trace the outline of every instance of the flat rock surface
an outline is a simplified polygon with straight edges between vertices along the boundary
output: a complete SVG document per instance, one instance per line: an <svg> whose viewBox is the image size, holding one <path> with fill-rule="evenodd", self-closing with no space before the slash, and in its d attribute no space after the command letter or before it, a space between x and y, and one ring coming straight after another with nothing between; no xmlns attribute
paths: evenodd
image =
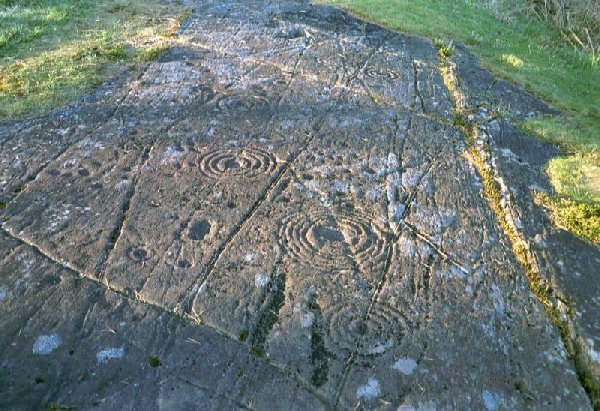
<svg viewBox="0 0 600 411"><path fill-rule="evenodd" d="M40 409L51 405L87 409L326 409L330 408L433 409L591 409L591 405L556 328L529 287L527 278L485 197L478 172L465 155L466 136L452 125L455 105L441 77L436 49L427 41L387 31L332 8L301 2L199 1L179 34L180 45L136 74L116 79L79 103L37 119L0 125L0 199L3 203L0 242L0 409ZM600 264L598 248L584 243L588 258L556 258L552 251L565 242L574 251L579 241L553 227L540 209L527 212L529 189L544 174L532 166L529 181L501 155L535 146L536 142L516 143L498 130L511 126L498 123L489 127L502 176L525 194L515 208L521 212L526 239L544 233L535 251L552 278L577 305L592 364L600 343L597 288L582 290L576 279L591 276ZM546 105L512 86L485 88L490 76L465 57L467 67L458 65L472 104L482 104L480 90L489 90L491 103L518 106L519 113L548 111ZM565 264L578 266L577 275L565 271Z"/></svg>

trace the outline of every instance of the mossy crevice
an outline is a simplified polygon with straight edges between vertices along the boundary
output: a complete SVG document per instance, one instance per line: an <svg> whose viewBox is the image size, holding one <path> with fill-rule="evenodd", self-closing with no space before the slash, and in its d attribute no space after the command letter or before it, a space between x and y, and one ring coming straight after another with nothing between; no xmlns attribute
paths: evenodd
<svg viewBox="0 0 600 411"><path fill-rule="evenodd" d="M286 276L284 272L278 272L277 267L273 274L267 290L268 294L267 300L255 326L252 335L252 341L250 349L251 353L262 358L265 354L265 346L267 338L273 327L279 319L279 312L285 303L285 298Z"/></svg>
<svg viewBox="0 0 600 411"><path fill-rule="evenodd" d="M526 274L532 292L542 304L549 318L559 331L565 348L575 367L579 381L589 397L594 409L600 409L600 376L595 374L588 365L589 360L580 337L577 335L573 321L575 312L571 303L554 288L548 279L541 273L527 241L517 227L510 208L510 195L504 182L491 165L491 150L483 140L479 126L475 121L469 120L469 109L466 104L466 99L460 88L459 80L456 74L455 65L445 52L439 52L440 70L446 86L453 100L456 111L454 125L464 133L467 148L464 155L476 170L481 179L484 197L495 216L502 231L510 243L514 255Z"/></svg>
<svg viewBox="0 0 600 411"><path fill-rule="evenodd" d="M328 381L329 367L329 358L331 357L331 353L326 349L323 328L323 321L321 309L316 300L316 296L313 296L313 301L310 301L309 308L314 316L313 322L311 326L311 344L310 359L313 366L313 373L311 377L311 382L314 386L319 387L323 386Z"/></svg>
<svg viewBox="0 0 600 411"><path fill-rule="evenodd" d="M553 107L561 111L560 115L540 116L523 120L520 125L532 134L554 144L559 144L568 156L553 160L549 169L550 180L562 197L581 202L579 194L572 195L573 191L586 191L590 194L584 203L600 204L600 187L593 182L600 182L600 160L598 153L600 146L600 94L597 87L600 70L599 50L586 50L565 43L565 33L558 30L552 19L541 18L537 13L522 13L534 3L559 4L555 2L544 2L529 0L491 0L476 2L464 0L452 2L452 8L443 0L430 0L423 2L400 0L392 2L385 0L318 0L318 2L340 6L362 18L395 30L432 39L452 39L453 41L433 40L443 63L454 55L454 42L467 45L469 52L477 57L483 66L492 71L497 77L507 79L546 101ZM553 162L568 163L571 170L555 173L558 167ZM455 86L450 71L445 77L446 85L451 92ZM559 14L570 13L582 15L581 10L564 10ZM514 114L504 110L501 116L506 119ZM586 157L586 161L573 161L579 155ZM563 194L558 188L559 183L568 191ZM568 207L559 212L563 214L570 211ZM570 178L575 174L583 177L576 179ZM446 65L442 64L441 71L447 71ZM555 202L555 206L560 207L563 202ZM576 3L580 0L568 0Z"/></svg>

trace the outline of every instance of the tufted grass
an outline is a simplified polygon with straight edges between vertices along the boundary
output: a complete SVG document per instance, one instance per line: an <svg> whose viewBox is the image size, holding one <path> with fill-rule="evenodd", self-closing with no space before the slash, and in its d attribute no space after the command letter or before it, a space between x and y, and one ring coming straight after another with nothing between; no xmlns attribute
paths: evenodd
<svg viewBox="0 0 600 411"><path fill-rule="evenodd" d="M127 66L157 58L165 49L178 26L184 7L178 0L169 2L130 0L93 1L89 0L0 0L0 122L8 120L37 115L65 104L90 91L110 76Z"/></svg>

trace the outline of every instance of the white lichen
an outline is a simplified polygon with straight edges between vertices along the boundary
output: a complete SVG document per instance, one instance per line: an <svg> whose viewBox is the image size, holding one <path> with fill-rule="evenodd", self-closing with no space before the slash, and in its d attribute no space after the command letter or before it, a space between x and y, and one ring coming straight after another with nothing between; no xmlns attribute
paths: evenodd
<svg viewBox="0 0 600 411"><path fill-rule="evenodd" d="M264 273L257 273L255 276L255 286L258 288L262 288L269 284L270 280L270 276Z"/></svg>
<svg viewBox="0 0 600 411"><path fill-rule="evenodd" d="M260 255L256 252L249 252L251 253L247 253L244 257L244 261L248 263L255 263L259 261L260 257Z"/></svg>
<svg viewBox="0 0 600 411"><path fill-rule="evenodd" d="M363 399L368 400L376 398L381 395L381 390L378 380L373 376L368 379L367 384L360 386L357 390L357 397Z"/></svg>
<svg viewBox="0 0 600 411"><path fill-rule="evenodd" d="M111 359L121 359L124 355L124 347L111 347L97 352L96 357L98 364L105 363Z"/></svg>
<svg viewBox="0 0 600 411"><path fill-rule="evenodd" d="M165 151L161 163L163 165L167 165L171 163L176 160L180 157L184 155L184 152L177 149L177 148L169 146Z"/></svg>
<svg viewBox="0 0 600 411"><path fill-rule="evenodd" d="M300 323L302 327L303 328L307 328L311 327L314 321L315 316L313 312L308 312L303 314L302 314L300 318Z"/></svg>
<svg viewBox="0 0 600 411"><path fill-rule="evenodd" d="M589 339L588 338L588 344L591 346L588 350L588 354L593 362L600 364L600 351L598 351L594 350L594 341Z"/></svg>
<svg viewBox="0 0 600 411"><path fill-rule="evenodd" d="M114 186L114 189L117 191L123 191L127 189L131 184L131 181L129 180L122 180Z"/></svg>
<svg viewBox="0 0 600 411"><path fill-rule="evenodd" d="M412 359L408 357L398 359L392 366L392 369L398 371L404 375L408 376L408 375L412 374L417 367L417 363Z"/></svg>
<svg viewBox="0 0 600 411"><path fill-rule="evenodd" d="M49 335L42 335L37 338L33 345L33 353L37 355L47 355L59 347L61 343L61 339L59 335L55 334Z"/></svg>
<svg viewBox="0 0 600 411"><path fill-rule="evenodd" d="M498 405L497 403L496 396L492 393L488 391L484 391L482 394L482 398L484 403L484 405L487 411L494 411L496 410Z"/></svg>
<svg viewBox="0 0 600 411"><path fill-rule="evenodd" d="M382 354L388 350L393 347L394 343L393 340L389 340L388 342L382 343L377 344L371 347L367 350L368 354L375 355L377 355Z"/></svg>

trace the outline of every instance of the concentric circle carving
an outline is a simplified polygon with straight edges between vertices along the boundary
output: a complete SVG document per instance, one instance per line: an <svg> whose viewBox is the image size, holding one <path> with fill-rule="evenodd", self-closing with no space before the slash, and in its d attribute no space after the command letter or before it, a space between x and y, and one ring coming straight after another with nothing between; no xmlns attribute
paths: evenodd
<svg viewBox="0 0 600 411"><path fill-rule="evenodd" d="M260 149L252 148L244 148L242 149L220 149L204 153L199 160L199 166L201 171L206 175L213 178L220 178L226 176L254 176L260 174L268 174L275 170L277 162L274 156L268 152Z"/></svg>

